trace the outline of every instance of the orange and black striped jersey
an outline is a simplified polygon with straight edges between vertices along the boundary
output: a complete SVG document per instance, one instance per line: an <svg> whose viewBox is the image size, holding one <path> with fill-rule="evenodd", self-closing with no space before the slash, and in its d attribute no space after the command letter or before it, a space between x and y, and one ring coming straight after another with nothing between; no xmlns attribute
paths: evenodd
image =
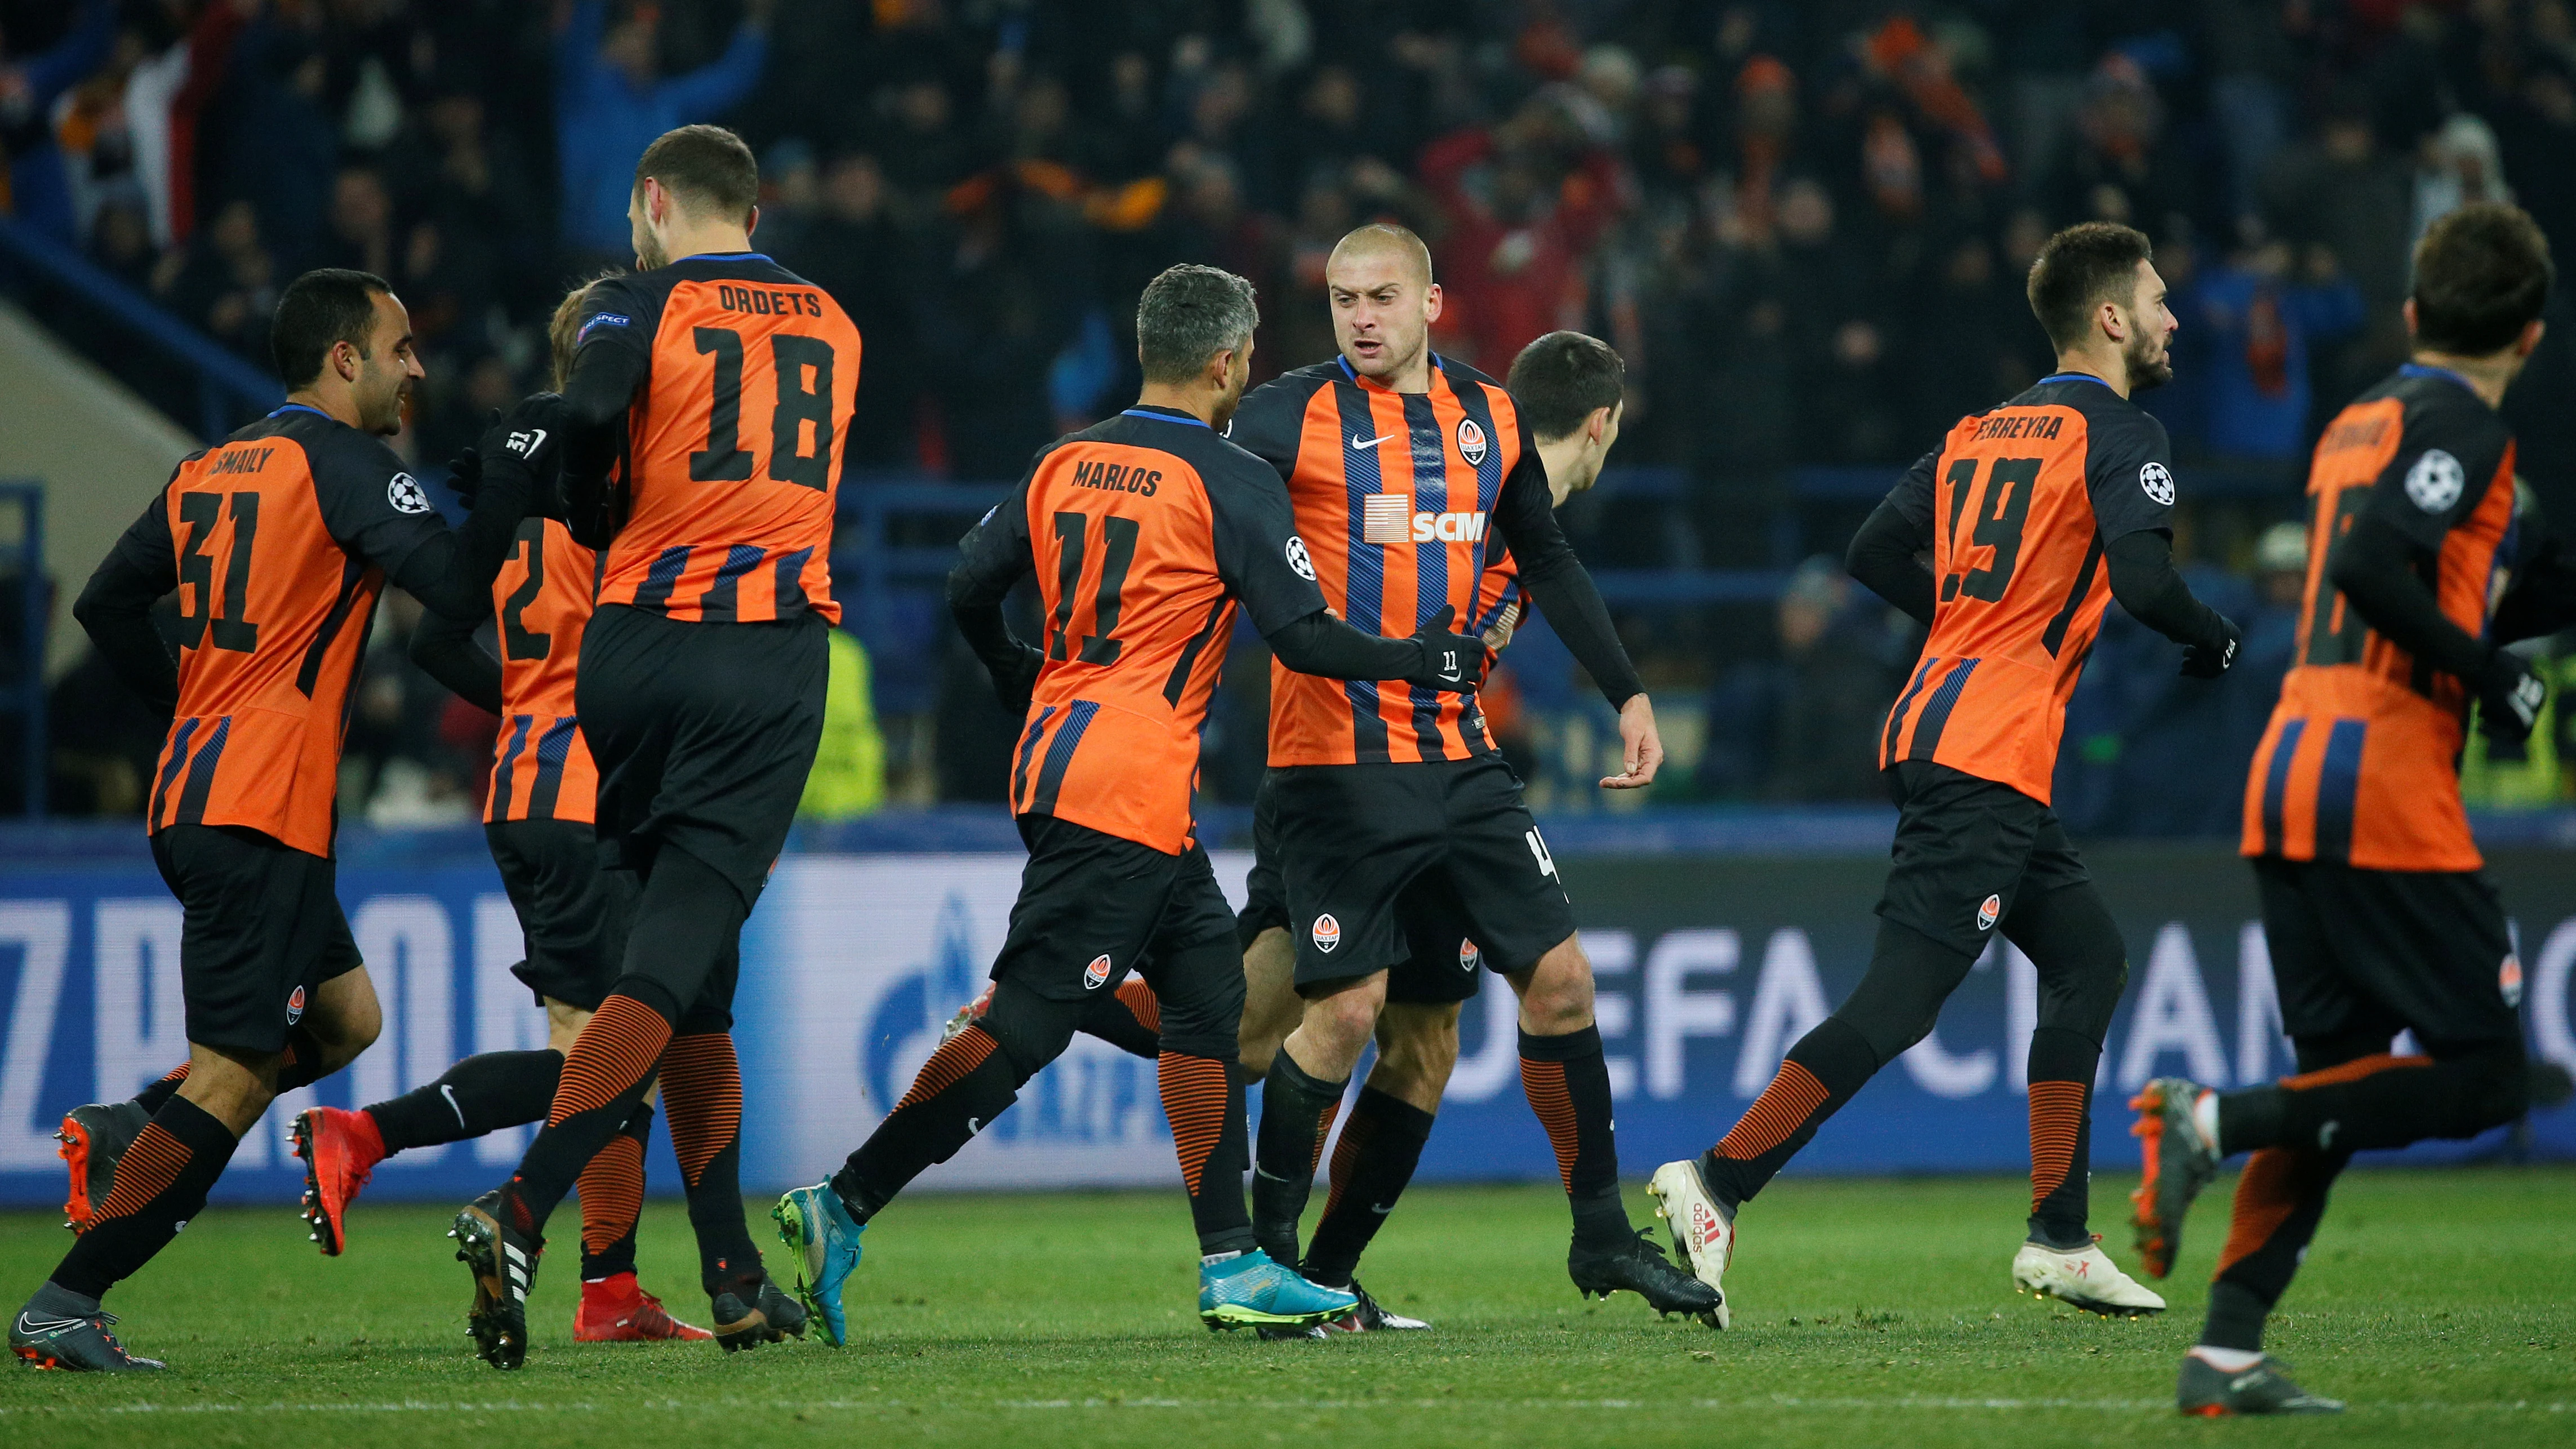
<svg viewBox="0 0 2576 1449"><path fill-rule="evenodd" d="M2410 364L2341 411L2321 436L2309 470L2309 563L2295 661L2251 765L2243 811L2242 853L2400 871L2469 871L2482 865L2462 806L2457 771L2471 692L2461 679L2432 669L2368 625L2330 581L2334 560L2356 521L2365 517L2391 524L2415 546L2417 569L2443 615L2474 638L2483 638L2504 589L2515 513L2514 441L2505 421L2454 373Z"/></svg>
<svg viewBox="0 0 2576 1449"><path fill-rule="evenodd" d="M1288 499L1271 470L1188 414L1141 405L1043 449L1014 495L991 512L963 540L959 578L950 586L996 602L1020 577L1036 572L1044 616L1043 663L1011 761L1011 799L1015 815L1049 815L1177 855L1195 841L1190 802L1197 776L1200 730L1226 654L1237 604L1265 636L1325 608L1305 546L1294 533Z"/></svg>
<svg viewBox="0 0 2576 1449"><path fill-rule="evenodd" d="M642 379L628 408L623 515L603 565L596 598L694 622L768 621L811 611L836 624L841 616L830 591L829 552L837 489L860 371L861 338L831 296L758 254L692 256L655 270L594 283L577 355L613 348Z"/></svg>
<svg viewBox="0 0 2576 1449"><path fill-rule="evenodd" d="M1933 623L1922 655L1886 719L1879 750L1882 769L1907 760L1932 761L2018 790L2047 804L2066 708L2111 596L2103 557L2110 543L2135 531L2170 528L2174 481L2167 435L2161 423L2094 377L2073 373L2052 375L1993 411L1960 420L1939 451L1916 462L1889 500L1931 543L1932 569L1939 586Z"/></svg>
<svg viewBox="0 0 2576 1449"><path fill-rule="evenodd" d="M1356 628L1390 637L1409 635L1447 604L1463 624L1481 618L1488 559L1506 539L1526 558L1572 559L1554 519L1544 469L1516 406L1504 388L1472 369L1434 357L1429 392L1405 395L1359 375L1342 359L1295 370L1248 393L1233 420L1228 437L1270 464L1287 484L1298 532L1310 547L1326 602ZM1459 760L1493 751L1493 741L1472 701L1397 681L1346 681L1297 674L1273 663L1269 751L1270 766Z"/></svg>
<svg viewBox="0 0 2576 1449"><path fill-rule="evenodd" d="M340 759L352 686L385 578L421 544L446 532L427 495L386 443L306 406L288 405L186 460L116 547L157 593L176 589L181 618L177 708L151 783L148 824L154 832L175 824L233 825L258 830L297 850L327 857L332 852Z"/></svg>
<svg viewBox="0 0 2576 1449"><path fill-rule="evenodd" d="M592 613L598 554L576 542L564 523L533 516L524 520L495 580L493 594L501 668L503 711L484 817L487 822L536 819L593 821L598 772L579 726L575 702L575 680L582 633Z"/></svg>
<svg viewBox="0 0 2576 1449"><path fill-rule="evenodd" d="M1461 632L1480 636L1508 618L1516 628L1527 612L1527 603L1520 585L1518 568L1507 547L1497 545L1490 550L1484 572L1479 579L1474 608Z"/></svg>

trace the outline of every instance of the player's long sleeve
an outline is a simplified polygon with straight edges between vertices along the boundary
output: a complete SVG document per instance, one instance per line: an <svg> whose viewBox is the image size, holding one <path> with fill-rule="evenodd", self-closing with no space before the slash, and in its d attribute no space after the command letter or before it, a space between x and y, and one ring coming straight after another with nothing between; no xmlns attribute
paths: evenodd
<svg viewBox="0 0 2576 1449"><path fill-rule="evenodd" d="M1391 639L1363 632L1323 609L1292 621L1264 637L1281 664L1294 672L1332 679L1427 681L1431 675L1422 638Z"/></svg>
<svg viewBox="0 0 2576 1449"><path fill-rule="evenodd" d="M1027 488L1025 480L1009 499L988 513L960 542L960 558L946 581L946 598L959 631L991 674L1006 706L1017 703L1023 707L1043 660L1038 650L1012 634L1002 604L1014 586L1034 570L1034 558L1026 526Z"/></svg>
<svg viewBox="0 0 2576 1449"><path fill-rule="evenodd" d="M178 693L178 663L149 616L156 602L176 585L174 568L159 575L132 556L122 539L100 564L74 605L74 615L103 657L127 685L155 708L175 709ZM142 531L160 511L161 501L156 496L153 513L136 530ZM167 519L163 520L162 539L167 543Z"/></svg>
<svg viewBox="0 0 2576 1449"><path fill-rule="evenodd" d="M2397 528L2367 514L2357 519L2331 558L2329 580L2370 627L2420 661L2475 684L2492 650L2443 614L2437 600L2415 571L2416 544Z"/></svg>
<svg viewBox="0 0 2576 1449"><path fill-rule="evenodd" d="M392 582L414 595L428 610L456 619L478 621L490 608L490 588L529 508L534 481L526 468L493 460L486 463L481 491L466 522L452 533L438 533L418 544L391 572Z"/></svg>
<svg viewBox="0 0 2576 1449"><path fill-rule="evenodd" d="M564 504L576 540L592 548L606 547L610 502L607 484L618 452L618 438L630 400L649 372L649 356L623 335L582 346L564 389L559 419L566 432L562 444Z"/></svg>
<svg viewBox="0 0 2576 1449"><path fill-rule="evenodd" d="M1932 572L1916 557L1931 541L1928 533L1911 518L1894 498L1882 501L1855 535L1846 555L1846 569L1852 578L1927 627L1934 621L1936 590Z"/></svg>
<svg viewBox="0 0 2576 1449"><path fill-rule="evenodd" d="M413 663L462 699L495 716L503 714L503 673L500 661L479 645L474 636L477 624L432 611L425 612L410 640L409 656Z"/></svg>
<svg viewBox="0 0 2576 1449"><path fill-rule="evenodd" d="M1514 557L1519 560L1522 585L1578 663L1590 674L1614 709L1645 691L1595 584L1569 544L1556 519L1543 470L1533 445L1500 490L1496 518Z"/></svg>
<svg viewBox="0 0 2576 1449"><path fill-rule="evenodd" d="M2172 564L2171 540L2159 530L2143 529L2129 532L2110 542L2105 552L2110 590L2123 609L2137 620L2177 643L2212 650L2222 650L2230 634L2223 615L2195 597Z"/></svg>

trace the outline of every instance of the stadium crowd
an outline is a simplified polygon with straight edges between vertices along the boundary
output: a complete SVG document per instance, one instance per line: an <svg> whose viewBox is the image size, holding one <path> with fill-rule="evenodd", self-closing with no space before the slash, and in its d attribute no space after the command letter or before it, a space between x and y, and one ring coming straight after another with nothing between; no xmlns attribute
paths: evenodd
<svg viewBox="0 0 2576 1449"><path fill-rule="evenodd" d="M1668 469L1679 490L1632 503L1616 483L1568 508L1570 531L1595 565L1777 568L1790 580L1776 604L1630 609L1622 619L1686 764L1659 800L1874 800L1867 739L1916 644L1837 567L1856 509L1802 494L1807 469L1894 470L2049 366L2020 278L2052 229L2088 218L2149 230L2182 323L2174 384L2147 397L2186 463L2183 558L2198 592L2247 624L2248 665L2217 687L2175 681L2173 646L2115 616L2071 711L2059 808L2079 832L2223 833L2296 628L2298 470L2322 420L2402 358L2409 249L2430 221L2468 199L2512 197L2556 237L2576 237L2576 21L2566 0L1956 0L1445 0L0 0L0 135L12 222L77 244L98 266L261 368L277 287L307 266L357 266L394 279L417 322L429 378L401 448L434 464L543 372L545 319L568 280L628 261L625 205L635 155L669 125L719 119L751 139L764 164L760 246L838 297L866 338L854 476L1015 477L1034 448L1134 393L1132 297L1166 264L1205 260L1253 279L1265 302L1257 377L1330 355L1320 276L1327 249L1355 221L1391 215L1430 237L1448 299L1437 346L1496 374L1540 332L1578 327L1620 348L1632 387L1616 466ZM1000 798L993 710L969 662L874 638L894 798ZM405 662L395 616L363 692L351 745L376 799L461 815L489 736ZM1577 806L1601 740L1535 639L1493 701L1542 803ZM2527 478L2558 514L2576 515L2576 410L2546 404L2576 382L2576 319L2561 294L2546 349L2508 406ZM1260 671L1241 666L1212 722L1208 786L1243 800L1260 764ZM2469 762L2472 799L2525 804L2568 796L2560 723L2522 760ZM96 329L66 327L149 398L194 398L169 365ZM95 749L113 690L87 665L57 691Z"/></svg>

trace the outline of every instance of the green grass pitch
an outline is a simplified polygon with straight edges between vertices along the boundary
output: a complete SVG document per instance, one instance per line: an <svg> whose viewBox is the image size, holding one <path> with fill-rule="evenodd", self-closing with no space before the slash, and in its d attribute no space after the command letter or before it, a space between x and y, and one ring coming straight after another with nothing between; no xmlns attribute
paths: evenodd
<svg viewBox="0 0 2576 1449"><path fill-rule="evenodd" d="M505 1376L473 1359L461 1323L468 1283L444 1248L445 1209L361 1205L347 1258L320 1260L289 1209L209 1211L112 1303L132 1348L173 1362L169 1375L109 1379L0 1370L0 1444L139 1445L761 1444L1269 1445L1927 1445L2162 1443L2570 1445L2576 1437L2576 1169L2352 1174L2272 1336L2311 1388L2353 1401L2340 1420L2184 1421L2169 1407L2176 1359L2195 1334L2230 1184L2216 1184L2193 1217L2167 1317L2107 1322L2012 1294L2006 1268L2020 1236L2026 1185L2006 1179L1779 1182L1745 1214L1730 1333L1653 1318L1634 1297L1580 1303L1563 1273L1564 1206L1550 1187L1427 1189L1410 1194L1365 1264L1370 1285L1437 1331L1271 1345L1199 1327L1185 1205L1172 1194L916 1196L878 1219L850 1293L852 1348L792 1342L727 1357L710 1345L574 1346L572 1208L538 1286L529 1367ZM654 1201L644 1217L643 1276L685 1318L705 1319L679 1206ZM48 1216L0 1216L7 1293L30 1292L68 1240ZM2095 1182L2095 1219L2125 1265L2125 1179Z"/></svg>

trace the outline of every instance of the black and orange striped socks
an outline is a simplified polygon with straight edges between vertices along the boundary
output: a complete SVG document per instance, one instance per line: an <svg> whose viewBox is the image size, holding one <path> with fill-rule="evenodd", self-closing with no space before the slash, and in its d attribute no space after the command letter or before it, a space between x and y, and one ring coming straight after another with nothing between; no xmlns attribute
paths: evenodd
<svg viewBox="0 0 2576 1449"><path fill-rule="evenodd" d="M1723 1139L1701 1159L1706 1183L1727 1213L1755 1195L1878 1068L1877 1056L1859 1030L1838 1016L1829 1016L1791 1047L1772 1080Z"/></svg>
<svg viewBox="0 0 2576 1449"><path fill-rule="evenodd" d="M1285 1047L1278 1051L1264 1080L1251 1197L1252 1220L1259 1246L1281 1265L1293 1266L1299 1261L1298 1240L1301 1221L1347 1079L1337 1082L1320 1079L1301 1068Z"/></svg>
<svg viewBox="0 0 2576 1449"><path fill-rule="evenodd" d="M147 1114L157 1114L161 1107L175 1095L190 1073L191 1063L183 1061L175 1069L137 1093L133 1100L144 1108Z"/></svg>
<svg viewBox="0 0 2576 1449"><path fill-rule="evenodd" d="M2064 1027L2040 1026L2031 1037L2027 1061L2028 1107L2032 1192L2029 1239L2060 1251L2088 1247L2090 1096L2100 1054L2099 1042Z"/></svg>
<svg viewBox="0 0 2576 1449"><path fill-rule="evenodd" d="M978 1022L941 1045L923 1065L905 1095L831 1180L854 1220L863 1223L931 1165L947 1161L1014 1102L1020 1079L997 1037Z"/></svg>
<svg viewBox="0 0 2576 1449"><path fill-rule="evenodd" d="M1632 1235L1619 1193L1612 1121L1612 1100L1605 1056L1597 1026L1587 1026L1573 1033L1539 1037L1522 1030L1517 1038L1524 1093L1548 1134L1570 1202L1576 1241L1606 1246L1625 1246Z"/></svg>
<svg viewBox="0 0 2576 1449"><path fill-rule="evenodd" d="M728 1032L679 1034L672 1039L661 1058L660 1085L674 1153L681 1170L690 1216L701 1254L703 1285L711 1297L757 1280L762 1260L748 1233L739 1181L741 1081L734 1045Z"/></svg>
<svg viewBox="0 0 2576 1449"><path fill-rule="evenodd" d="M2201 1345L2240 1350L2260 1350L2264 1321L2287 1288L2321 1220L2331 1185L2351 1158L2350 1150L2320 1151L2309 1148L2266 1147L2253 1153L2242 1170L2233 1199L2229 1233L2214 1273Z"/></svg>
<svg viewBox="0 0 2576 1449"><path fill-rule="evenodd" d="M238 1142L228 1127L192 1102L173 1096L162 1105L118 1162L110 1192L96 1210L93 1225L79 1237L51 1277L53 1284L92 1300L148 1263L204 1206L211 1186L221 1175Z"/></svg>
<svg viewBox="0 0 2576 1449"><path fill-rule="evenodd" d="M565 1059L546 1122L501 1193L501 1209L513 1230L540 1239L546 1222L593 1157L613 1138L648 1092L658 1062L672 1038L671 1022L662 1011L631 995L611 994L579 1033Z"/></svg>
<svg viewBox="0 0 2576 1449"><path fill-rule="evenodd" d="M1239 1252L1253 1248L1255 1241L1241 1186L1247 1151L1243 1091L1230 1061L1166 1051L1157 1057L1160 1095L1172 1133L1202 1255Z"/></svg>
<svg viewBox="0 0 2576 1449"><path fill-rule="evenodd" d="M1087 1004L1079 1021L1079 1031L1103 1040L1129 1054L1150 1059L1160 1056L1161 1007L1153 990L1140 976L1129 975L1111 995L1098 998Z"/></svg>
<svg viewBox="0 0 2576 1449"><path fill-rule="evenodd" d="M635 1271L635 1237L645 1186L645 1160L655 1111L649 1103L639 1103L620 1130L580 1173L576 1186L582 1216L581 1277L587 1283Z"/></svg>
<svg viewBox="0 0 2576 1449"><path fill-rule="evenodd" d="M1306 1250L1303 1271L1311 1280L1330 1286L1347 1286L1360 1258L1413 1176L1435 1120L1433 1114L1364 1084L1333 1151L1327 1205Z"/></svg>

